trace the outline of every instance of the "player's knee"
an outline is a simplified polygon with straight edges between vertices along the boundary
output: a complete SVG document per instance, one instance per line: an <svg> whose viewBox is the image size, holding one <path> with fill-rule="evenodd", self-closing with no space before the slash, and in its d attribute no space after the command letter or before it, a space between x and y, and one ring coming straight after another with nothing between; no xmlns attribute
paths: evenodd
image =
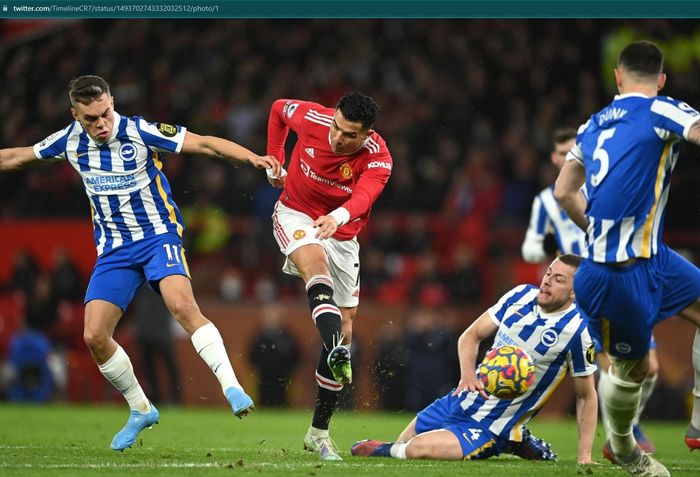
<svg viewBox="0 0 700 477"><path fill-rule="evenodd" d="M169 305L170 310L179 322L188 321L200 315L200 311L198 306L195 302L188 300L182 299L178 299L173 302Z"/></svg>
<svg viewBox="0 0 700 477"><path fill-rule="evenodd" d="M106 348L108 344L110 337L108 334L100 330L89 329L85 329L83 333L83 339L88 348L94 352L98 352Z"/></svg>

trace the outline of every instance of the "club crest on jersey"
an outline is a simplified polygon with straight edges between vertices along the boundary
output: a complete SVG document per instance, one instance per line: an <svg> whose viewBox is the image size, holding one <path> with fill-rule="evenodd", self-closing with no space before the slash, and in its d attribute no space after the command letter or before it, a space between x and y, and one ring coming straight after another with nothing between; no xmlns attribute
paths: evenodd
<svg viewBox="0 0 700 477"><path fill-rule="evenodd" d="M300 104L296 103L287 102L283 108L283 114L287 116L290 119Z"/></svg>
<svg viewBox="0 0 700 477"><path fill-rule="evenodd" d="M622 342L615 344L615 350L621 354L627 354L632 350L631 346L628 343Z"/></svg>
<svg viewBox="0 0 700 477"><path fill-rule="evenodd" d="M352 169L349 164L345 163L340 166L340 171L342 175L345 179L350 179L352 176Z"/></svg>
<svg viewBox="0 0 700 477"><path fill-rule="evenodd" d="M305 237L306 233L304 230L298 229L300 230L296 230L293 234L293 238L296 240L299 240Z"/></svg>
<svg viewBox="0 0 700 477"><path fill-rule="evenodd" d="M174 137L177 133L177 127L169 124L163 123L155 123L157 124L157 128L160 133L167 137Z"/></svg>
<svg viewBox="0 0 700 477"><path fill-rule="evenodd" d="M595 359L595 345L591 344L587 349L585 354L586 360L588 364L593 364Z"/></svg>
<svg viewBox="0 0 700 477"><path fill-rule="evenodd" d="M558 333L555 330L549 329L543 331L540 340L542 344L548 347L552 347L558 343L559 337Z"/></svg>
<svg viewBox="0 0 700 477"><path fill-rule="evenodd" d="M125 161L130 161L135 160L137 151L133 143L123 143L119 148L118 152L121 159Z"/></svg>

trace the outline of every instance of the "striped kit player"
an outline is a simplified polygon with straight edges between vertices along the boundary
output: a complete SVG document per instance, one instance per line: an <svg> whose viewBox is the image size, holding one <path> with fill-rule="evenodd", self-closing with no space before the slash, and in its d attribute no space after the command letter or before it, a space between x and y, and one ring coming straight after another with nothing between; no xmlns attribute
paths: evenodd
<svg viewBox="0 0 700 477"><path fill-rule="evenodd" d="M524 426L539 410L556 389L568 372L573 376L577 399L577 420L579 427L578 463L591 463L591 449L597 423L597 396L594 384L594 345L584 317L574 301L573 284L574 274L581 261L578 255L562 255L553 261L546 271L539 288L529 285L520 285L509 292L471 324L458 340L461 379L456 388L418 413L393 444L368 439L357 442L352 449L352 455L403 458L462 459L469 460L484 459L504 453L511 453L530 460L556 460L556 456L545 442L532 436ZM493 348L513 344L525 350L535 362L535 377L533 385L523 394L511 400L485 395L483 384L476 375L476 358L480 342L494 336Z"/></svg>
<svg viewBox="0 0 700 477"><path fill-rule="evenodd" d="M590 318L591 331L612 359L608 382L600 384L600 392L606 413L604 421L609 439L604 452L609 459L621 465L634 475L670 475L664 466L640 450L631 431L631 425L639 405L642 381L649 370L649 347L653 325L673 315L678 315L700 326L700 269L663 243L662 239L671 175L678 159L678 144L683 139L700 145L700 114L685 102L657 94L665 86L666 76L663 72L663 54L654 43L639 41L627 45L621 52L615 74L619 93L610 104L595 114L579 128L577 139L557 180L555 195L570 216L586 233L587 256L576 275L575 288L578 303ZM696 332L693 355L696 376L694 412L685 442L692 448L700 448L700 332ZM580 201L575 192L585 183L588 195L587 203Z"/></svg>
<svg viewBox="0 0 700 477"><path fill-rule="evenodd" d="M281 166L270 156L259 156L234 142L211 136L199 136L180 126L148 122L140 117L127 117L116 113L108 83L101 77L88 75L75 78L69 85L69 95L74 122L31 147L0 149L0 170L10 170L39 161L67 160L80 175L90 203L98 257L85 295L84 339L102 374L125 398L131 410L125 427L115 435L111 444L112 449L120 451L132 446L141 431L159 422L159 412L146 396L137 380L129 356L112 337L115 327L137 291L145 282L162 296L169 310L188 333L196 350L216 376L236 416L243 417L253 409L253 402L237 380L218 329L202 315L195 301L182 242L183 222L162 169L159 153L166 152L199 154L228 160L247 162L258 168L270 169L270 174L280 174Z"/></svg>

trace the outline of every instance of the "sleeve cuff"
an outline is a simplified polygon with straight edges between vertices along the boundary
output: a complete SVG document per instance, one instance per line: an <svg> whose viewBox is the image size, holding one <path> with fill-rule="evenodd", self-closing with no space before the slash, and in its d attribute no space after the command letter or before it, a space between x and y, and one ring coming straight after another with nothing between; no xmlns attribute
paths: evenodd
<svg viewBox="0 0 700 477"><path fill-rule="evenodd" d="M330 216L334 218L337 222L339 227L349 222L350 218L350 214L348 210L343 207L339 207L333 211L328 214Z"/></svg>

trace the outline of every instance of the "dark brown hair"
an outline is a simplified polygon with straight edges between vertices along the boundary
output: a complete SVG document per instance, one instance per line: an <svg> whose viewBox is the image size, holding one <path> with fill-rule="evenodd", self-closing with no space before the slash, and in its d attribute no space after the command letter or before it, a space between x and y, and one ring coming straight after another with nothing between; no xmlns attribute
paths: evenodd
<svg viewBox="0 0 700 477"><path fill-rule="evenodd" d="M69 98L73 107L78 103L88 105L104 94L110 95L110 88L107 82L102 77L91 75L84 75L70 80L69 87Z"/></svg>

